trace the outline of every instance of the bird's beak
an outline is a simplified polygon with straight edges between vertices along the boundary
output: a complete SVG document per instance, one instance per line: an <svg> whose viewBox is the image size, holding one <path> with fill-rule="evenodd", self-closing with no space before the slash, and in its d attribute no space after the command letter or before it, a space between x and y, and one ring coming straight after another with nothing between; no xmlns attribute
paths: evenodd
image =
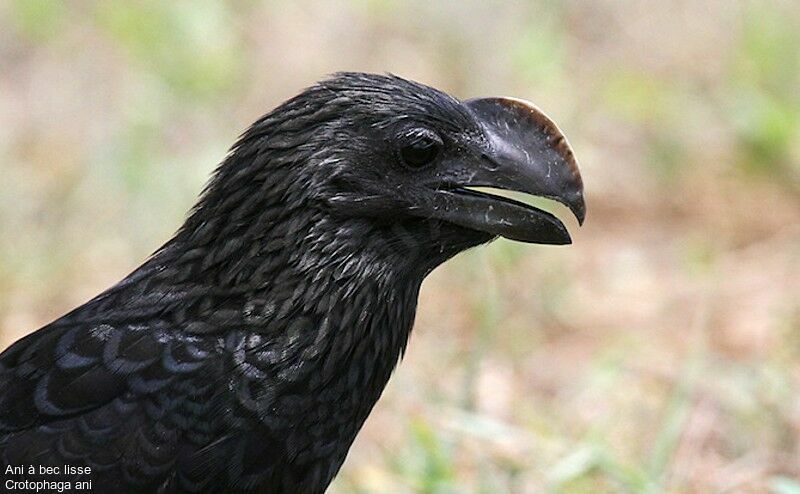
<svg viewBox="0 0 800 494"><path fill-rule="evenodd" d="M546 244L569 244L572 240L563 223L552 214L520 202L474 190L466 187L490 187L520 192L555 200L567 206L582 225L586 213L582 181L571 147L555 123L533 104L523 100L508 98L480 98L464 102L482 126L489 143L477 160L459 164L454 187L440 191L437 216L452 223L519 241Z"/></svg>

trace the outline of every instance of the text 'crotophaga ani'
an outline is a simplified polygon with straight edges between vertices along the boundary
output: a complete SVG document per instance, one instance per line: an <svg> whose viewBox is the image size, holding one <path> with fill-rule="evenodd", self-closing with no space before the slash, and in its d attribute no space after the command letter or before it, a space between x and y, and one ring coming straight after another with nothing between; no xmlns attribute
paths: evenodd
<svg viewBox="0 0 800 494"><path fill-rule="evenodd" d="M525 204L470 189L484 185L560 200L582 221L585 213L581 179L570 147L556 125L528 102L505 97L461 101L427 86L392 76L343 73L310 88L255 122L234 145L180 231L139 268L108 291L21 340L0 355L0 455L2 467L24 465L89 466L94 492L221 492L318 493L324 491L340 467L355 436L380 395L408 340L422 279L438 265L463 250L501 236L525 242L563 244L571 242L566 229L555 216ZM35 480L28 475L8 478Z"/></svg>

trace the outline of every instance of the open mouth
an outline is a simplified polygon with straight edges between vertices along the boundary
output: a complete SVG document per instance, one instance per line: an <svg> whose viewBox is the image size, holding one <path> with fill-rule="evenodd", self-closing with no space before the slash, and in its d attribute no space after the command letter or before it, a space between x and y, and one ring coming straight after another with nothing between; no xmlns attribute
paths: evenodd
<svg viewBox="0 0 800 494"><path fill-rule="evenodd" d="M425 207L418 210L420 214L474 230L522 242L559 245L572 243L566 227L556 216L542 208L543 201L552 200L563 204L574 214L579 224L583 222L586 212L582 181L574 154L561 130L533 104L522 100L501 97L468 100L465 104L480 126L483 136L482 141L472 146L470 157L451 161L437 174ZM534 199L535 206L517 199Z"/></svg>
<svg viewBox="0 0 800 494"><path fill-rule="evenodd" d="M526 208L552 214L550 210L555 204L560 204L557 200L517 191L490 187L463 186L453 188L451 192L462 195L483 198L505 203L519 207Z"/></svg>
<svg viewBox="0 0 800 494"><path fill-rule="evenodd" d="M438 216L452 223L476 230L522 242L561 245L572 243L566 227L555 215L536 206L508 197L512 195L538 202L552 202L542 197L504 189L470 186L458 186L438 191L442 201Z"/></svg>

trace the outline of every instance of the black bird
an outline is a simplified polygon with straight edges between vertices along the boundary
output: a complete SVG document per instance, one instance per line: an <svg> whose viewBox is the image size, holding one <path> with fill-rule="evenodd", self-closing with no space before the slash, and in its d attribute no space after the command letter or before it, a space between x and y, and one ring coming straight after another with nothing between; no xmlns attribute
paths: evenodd
<svg viewBox="0 0 800 494"><path fill-rule="evenodd" d="M213 492L322 493L338 471L355 436L378 399L405 348L413 324L420 283L436 266L462 251L500 236L529 243L570 244L566 228L555 216L525 204L471 189L483 185L560 200L582 223L585 213L581 179L570 147L557 126L530 103L510 98L489 98L461 101L430 87L389 75L342 73L309 88L261 118L245 132L216 171L195 208L177 234L129 276L89 302L15 343L0 356L0 455L5 482L91 480L94 492ZM58 475L32 475L26 465L59 467ZM21 475L11 467L26 466Z"/></svg>

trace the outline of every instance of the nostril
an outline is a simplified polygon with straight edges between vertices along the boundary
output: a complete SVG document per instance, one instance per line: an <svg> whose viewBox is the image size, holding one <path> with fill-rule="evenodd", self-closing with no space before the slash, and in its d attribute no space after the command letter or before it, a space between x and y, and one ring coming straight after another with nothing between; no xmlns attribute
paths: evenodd
<svg viewBox="0 0 800 494"><path fill-rule="evenodd" d="M485 152L481 154L481 158L483 162L486 169L490 171L495 171L499 168L499 164L494 160Z"/></svg>

